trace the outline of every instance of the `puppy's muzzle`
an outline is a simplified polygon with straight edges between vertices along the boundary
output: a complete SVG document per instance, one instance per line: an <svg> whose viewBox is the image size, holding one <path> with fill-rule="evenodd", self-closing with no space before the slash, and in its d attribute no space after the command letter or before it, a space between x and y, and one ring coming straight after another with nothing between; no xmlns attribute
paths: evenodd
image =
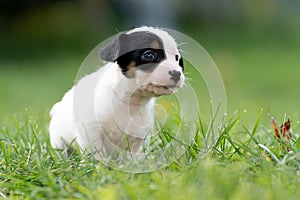
<svg viewBox="0 0 300 200"><path fill-rule="evenodd" d="M171 70L173 71L169 71L169 75L171 75L170 79L174 81L176 85L177 83L180 79L181 75L181 72L176 70Z"/></svg>

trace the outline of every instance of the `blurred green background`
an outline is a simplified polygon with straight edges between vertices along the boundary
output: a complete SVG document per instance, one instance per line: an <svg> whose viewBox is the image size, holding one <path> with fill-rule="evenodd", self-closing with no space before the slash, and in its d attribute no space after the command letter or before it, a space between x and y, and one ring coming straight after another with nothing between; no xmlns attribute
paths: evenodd
<svg viewBox="0 0 300 200"><path fill-rule="evenodd" d="M47 113L55 101L59 100L62 96L72 85L78 69L81 63L90 50L106 38L119 32L141 25L150 25L171 28L186 34L198 41L209 53L219 68L226 86L228 114L238 110L248 109L248 113L245 119L253 121L261 107L280 118L286 113L295 120L299 120L300 102L300 93L298 87L300 83L300 2L291 0L239 1L227 0L174 0L170 1L148 0L135 1L131 0L88 0L84 1L68 0L0 0L0 119L23 113L25 108L35 114Z"/></svg>

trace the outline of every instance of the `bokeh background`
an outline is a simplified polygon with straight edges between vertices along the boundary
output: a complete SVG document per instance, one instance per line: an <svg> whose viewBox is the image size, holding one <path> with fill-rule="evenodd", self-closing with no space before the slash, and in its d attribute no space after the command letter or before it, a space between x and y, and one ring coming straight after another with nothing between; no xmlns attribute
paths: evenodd
<svg viewBox="0 0 300 200"><path fill-rule="evenodd" d="M209 53L219 68L224 80L227 94L227 105L229 114L239 110L248 109L245 119L254 123L255 118L261 108L265 109L265 120L269 111L278 118L282 118L285 114L295 120L299 120L300 100L300 2L292 0L253 0L249 1L217 0L138 0L32 0L0 0L0 119L24 113L25 108L30 113L39 115L47 113L55 101L59 100L66 91L71 88L77 71L86 55L98 44L106 38L119 32L133 28L140 25L149 25L170 28L186 34L198 41Z"/></svg>

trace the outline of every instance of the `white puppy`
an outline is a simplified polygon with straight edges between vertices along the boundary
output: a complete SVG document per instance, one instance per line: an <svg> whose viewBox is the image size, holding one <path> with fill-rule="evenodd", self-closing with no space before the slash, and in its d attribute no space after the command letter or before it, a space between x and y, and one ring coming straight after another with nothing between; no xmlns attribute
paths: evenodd
<svg viewBox="0 0 300 200"><path fill-rule="evenodd" d="M182 87L185 79L183 73L183 61L177 47L175 40L166 32L157 28L147 27L139 27L128 32L119 34L114 40L103 49L100 55L101 59L108 63L95 72L82 78L75 86L65 94L62 100L54 105L50 112L51 120L49 129L51 145L55 148L63 149L67 143L71 143L74 139L82 149L87 149L93 152L109 153L116 149L129 150L133 152L137 152L143 142L144 138L150 133L154 122L154 109L155 97L172 94ZM126 138L126 142L124 146L124 138Z"/></svg>

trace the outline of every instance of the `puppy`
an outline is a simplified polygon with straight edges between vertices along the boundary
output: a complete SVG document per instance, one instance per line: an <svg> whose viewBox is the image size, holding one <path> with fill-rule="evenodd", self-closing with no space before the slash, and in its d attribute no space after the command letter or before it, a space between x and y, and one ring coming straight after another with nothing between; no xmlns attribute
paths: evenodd
<svg viewBox="0 0 300 200"><path fill-rule="evenodd" d="M164 95L170 95L174 93L183 86L185 78L183 73L184 67L182 58L175 41L168 33L160 29L151 27L140 27L125 33L121 33L101 51L100 56L102 60L107 62L105 65L95 72L84 77L70 90L64 96L61 101L55 104L50 112L51 119L49 128L51 145L55 148L63 149L70 143L75 140L83 150L87 149L91 152L95 152L108 155L115 150L129 150L136 153L143 143L145 137L151 132L154 122L154 110L155 98Z"/></svg>

